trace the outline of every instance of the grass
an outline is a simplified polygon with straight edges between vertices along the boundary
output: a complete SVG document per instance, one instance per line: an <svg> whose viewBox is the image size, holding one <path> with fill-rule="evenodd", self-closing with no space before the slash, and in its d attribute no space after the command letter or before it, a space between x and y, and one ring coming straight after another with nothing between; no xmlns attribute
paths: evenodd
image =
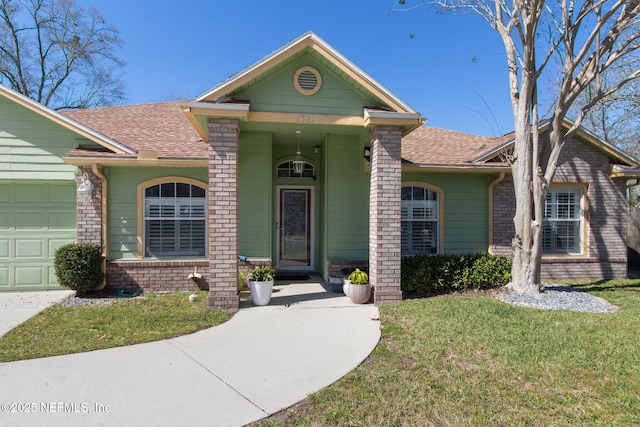
<svg viewBox="0 0 640 427"><path fill-rule="evenodd" d="M258 425L347 426L453 426L598 425L617 426L640 425L640 280L573 284L578 287L622 307L620 311L610 314L591 314L515 307L488 297L447 296L408 301L381 308L382 338L372 355L357 369L333 385L315 394L281 414L263 421Z"/></svg>
<svg viewBox="0 0 640 427"><path fill-rule="evenodd" d="M146 295L141 297L128 299L118 299L106 306L80 306L72 307L54 306L45 310L0 338L0 361L5 362L81 352L135 344L171 338L214 326L227 321L230 317L222 311L208 308L206 300L207 291L199 291L196 302L189 302L188 297L192 292L163 295Z"/></svg>

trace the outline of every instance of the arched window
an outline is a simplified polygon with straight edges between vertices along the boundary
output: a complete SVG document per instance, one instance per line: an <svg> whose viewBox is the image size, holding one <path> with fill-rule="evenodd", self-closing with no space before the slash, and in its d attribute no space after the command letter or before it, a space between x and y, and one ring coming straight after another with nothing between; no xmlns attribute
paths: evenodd
<svg viewBox="0 0 640 427"><path fill-rule="evenodd" d="M314 166L306 161L304 167L302 174L295 173L293 166L293 161L287 161L280 163L277 167L277 178L314 178Z"/></svg>
<svg viewBox="0 0 640 427"><path fill-rule="evenodd" d="M408 256L420 254L435 254L439 253L440 245L440 197L439 193L429 188L413 185L402 186L401 201L401 250L402 256Z"/></svg>
<svg viewBox="0 0 640 427"><path fill-rule="evenodd" d="M206 189L190 179L189 182L163 182L143 187L144 225L144 257L166 258L171 257L206 257L207 230L206 223Z"/></svg>

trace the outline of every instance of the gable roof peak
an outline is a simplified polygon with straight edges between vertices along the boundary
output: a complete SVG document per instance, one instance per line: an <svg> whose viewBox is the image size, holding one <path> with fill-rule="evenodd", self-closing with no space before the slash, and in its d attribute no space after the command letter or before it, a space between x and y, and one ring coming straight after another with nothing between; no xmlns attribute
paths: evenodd
<svg viewBox="0 0 640 427"><path fill-rule="evenodd" d="M211 101L216 102L263 73L306 49L310 49L323 56L341 70L352 77L355 81L387 104L392 109L400 113L419 114L415 110L398 97L319 36L314 32L309 30L267 55L196 97L193 102Z"/></svg>
<svg viewBox="0 0 640 427"><path fill-rule="evenodd" d="M117 153L134 153L131 149L96 131L66 116L61 113L46 106L0 83L0 95L34 112L39 115L48 119L72 131L81 136Z"/></svg>

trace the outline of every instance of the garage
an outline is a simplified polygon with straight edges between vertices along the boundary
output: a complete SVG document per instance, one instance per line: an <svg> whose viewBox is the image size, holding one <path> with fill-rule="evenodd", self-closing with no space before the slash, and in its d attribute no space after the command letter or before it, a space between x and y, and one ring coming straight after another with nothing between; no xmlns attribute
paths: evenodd
<svg viewBox="0 0 640 427"><path fill-rule="evenodd" d="M56 278L53 263L55 250L62 245L76 241L76 219L75 182L55 181L20 181L13 182L1 181L0 186L0 291L42 290L59 289Z"/></svg>

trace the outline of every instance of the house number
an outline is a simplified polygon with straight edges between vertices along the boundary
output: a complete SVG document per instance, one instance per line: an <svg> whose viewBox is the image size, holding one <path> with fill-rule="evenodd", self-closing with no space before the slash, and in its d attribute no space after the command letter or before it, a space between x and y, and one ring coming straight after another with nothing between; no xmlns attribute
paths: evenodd
<svg viewBox="0 0 640 427"><path fill-rule="evenodd" d="M314 115L308 115L300 114L296 116L296 122L299 123L314 123Z"/></svg>

